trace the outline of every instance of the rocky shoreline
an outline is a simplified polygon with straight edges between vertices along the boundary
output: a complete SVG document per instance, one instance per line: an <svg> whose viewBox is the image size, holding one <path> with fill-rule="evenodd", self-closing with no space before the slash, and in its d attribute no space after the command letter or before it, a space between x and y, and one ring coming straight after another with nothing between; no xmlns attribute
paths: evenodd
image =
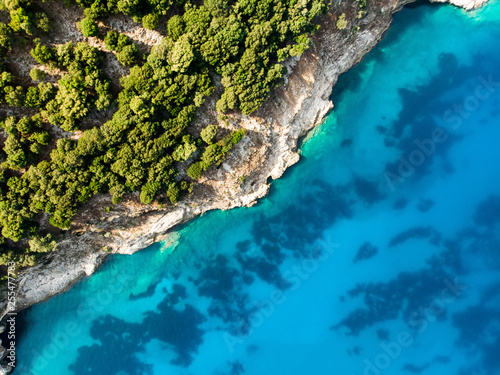
<svg viewBox="0 0 500 375"><path fill-rule="evenodd" d="M231 116L226 127L233 128L242 126L249 130L247 135L220 168L211 170L195 189L193 195L172 207L151 206L146 208L131 199L117 206L110 212L105 212L101 209L110 204L110 197L98 196L79 214L71 231L65 234L58 246L59 250L49 255L44 262L23 272L16 280L17 291L16 312L64 291L82 277L92 274L104 261L110 253L131 254L151 244L167 238L174 227L210 210L249 206L266 195L270 187L269 178L280 178L287 168L298 161L297 142L321 121L333 105L329 98L338 77L357 63L376 45L392 22L392 15L413 0L370 1L367 15L355 23L361 28L354 34L350 26L343 30L336 29L336 17L345 10L332 9L320 20L321 28L312 39L312 47L299 58L288 63L290 73L286 78L285 85L276 90L262 108L250 116ZM434 2L449 2L469 10L483 5L488 0L430 0ZM215 113L207 107L199 117L200 126L214 121ZM7 293L5 289L0 300L0 317L5 318L7 311ZM11 371L5 366L0 366L0 375ZM0 351L1 357L6 355L5 351ZM344 5L347 14L349 5Z"/></svg>

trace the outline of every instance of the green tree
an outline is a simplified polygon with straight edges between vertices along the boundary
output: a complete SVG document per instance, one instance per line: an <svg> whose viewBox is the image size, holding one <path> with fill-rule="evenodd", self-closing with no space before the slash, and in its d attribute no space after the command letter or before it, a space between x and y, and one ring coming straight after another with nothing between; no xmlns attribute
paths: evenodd
<svg viewBox="0 0 500 375"><path fill-rule="evenodd" d="M216 135L218 130L218 126L216 125L208 125L201 131L200 135L203 141L208 144L211 144L214 139Z"/></svg>
<svg viewBox="0 0 500 375"><path fill-rule="evenodd" d="M36 26L37 28L45 33L48 33L50 29L50 22L48 16L43 12L39 12L35 14Z"/></svg>
<svg viewBox="0 0 500 375"><path fill-rule="evenodd" d="M111 9L108 8L111 4L101 1L94 1L91 6L84 9L84 13L86 17L93 19L96 19L103 18L109 15Z"/></svg>
<svg viewBox="0 0 500 375"><path fill-rule="evenodd" d="M99 33L99 29L97 23L92 19L88 17L86 17L80 22L79 27L82 32L83 35L87 37L91 37L95 36Z"/></svg>
<svg viewBox="0 0 500 375"><path fill-rule="evenodd" d="M179 37L184 34L185 26L185 25L184 21L182 17L178 15L174 15L168 20L167 25L167 30L168 34L174 41L178 40Z"/></svg>
<svg viewBox="0 0 500 375"><path fill-rule="evenodd" d="M143 204L151 204L155 198L160 187L161 186L157 183L147 183L141 188L140 199Z"/></svg>
<svg viewBox="0 0 500 375"><path fill-rule="evenodd" d="M44 65L55 59L55 55L54 51L50 48L40 43L37 43L34 49L33 48L30 52L33 58L39 63Z"/></svg>
<svg viewBox="0 0 500 375"><path fill-rule="evenodd" d="M30 142L37 143L41 145L47 145L50 139L50 137L49 133L45 131L40 131L42 132L35 132L31 134L29 138Z"/></svg>
<svg viewBox="0 0 500 375"><path fill-rule="evenodd" d="M28 35L32 35L35 31L35 27L33 14L26 9L21 7L20 7L15 10L11 10L10 13L11 21L9 25L14 32L18 32L22 30L26 32Z"/></svg>
<svg viewBox="0 0 500 375"><path fill-rule="evenodd" d="M136 45L132 43L123 47L120 52L118 52L116 56L118 61L123 65L126 66L133 65L136 60L138 55L138 51Z"/></svg>
<svg viewBox="0 0 500 375"><path fill-rule="evenodd" d="M10 38L11 29L7 24L0 22L0 58L4 58L11 47Z"/></svg>
<svg viewBox="0 0 500 375"><path fill-rule="evenodd" d="M159 21L159 17L157 14L151 13L142 17L142 23L143 27L147 29L154 30L158 25Z"/></svg>
<svg viewBox="0 0 500 375"><path fill-rule="evenodd" d="M33 129L34 125L34 123L30 118L26 117L23 117L17 122L16 127L19 133L26 135L30 133Z"/></svg>
<svg viewBox="0 0 500 375"><path fill-rule="evenodd" d="M29 161L30 156L27 152L28 142L23 138L17 133L11 133L7 138L4 145L4 151L7 156L6 161L2 164L9 168L16 170L26 167Z"/></svg>
<svg viewBox="0 0 500 375"><path fill-rule="evenodd" d="M179 144L173 153L172 156L176 161L183 161L188 159L197 149L196 145L193 142L190 136L184 136L183 139L183 143Z"/></svg>
<svg viewBox="0 0 500 375"><path fill-rule="evenodd" d="M36 87L29 87L26 94L24 104L25 106L34 108L38 108L40 105L39 89L35 86Z"/></svg>
<svg viewBox="0 0 500 375"><path fill-rule="evenodd" d="M74 52L74 47L73 43L70 41L62 45L57 46L56 50L57 58L59 65L63 67L68 67L74 62L75 58Z"/></svg>
<svg viewBox="0 0 500 375"><path fill-rule="evenodd" d="M194 60L194 53L193 48L189 40L189 36L184 33L174 45L172 50L170 54L171 69L176 72L182 73L186 72L189 67Z"/></svg>
<svg viewBox="0 0 500 375"><path fill-rule="evenodd" d="M7 104L11 106L20 107L24 105L25 97L24 88L21 86L16 86L15 88L11 86L8 86L4 88L5 94L5 100Z"/></svg>
<svg viewBox="0 0 500 375"><path fill-rule="evenodd" d="M188 176L194 180L196 180L200 178L202 174L205 169L205 164L204 166L203 162L194 162L187 170L187 172Z"/></svg>
<svg viewBox="0 0 500 375"><path fill-rule="evenodd" d="M106 48L112 51L116 49L117 47L118 38L118 34L113 30L111 30L107 32L105 38L104 37L104 42L106 46Z"/></svg>
<svg viewBox="0 0 500 375"><path fill-rule="evenodd" d="M32 68L34 69L31 69L29 74L32 79L32 80L37 82L43 80L45 77L45 72L37 68Z"/></svg>
<svg viewBox="0 0 500 375"><path fill-rule="evenodd" d="M166 194L172 204L174 204L179 200L180 194L180 189L177 183L173 182L169 184Z"/></svg>
<svg viewBox="0 0 500 375"><path fill-rule="evenodd" d="M124 47L133 43L127 35L123 34L119 34L118 37L116 45L116 50L117 52L121 52Z"/></svg>
<svg viewBox="0 0 500 375"><path fill-rule="evenodd" d="M57 91L53 84L49 83L40 82L37 87L38 87L39 93L39 97L40 107L44 107L47 103L55 97Z"/></svg>
<svg viewBox="0 0 500 375"><path fill-rule="evenodd" d="M137 14L140 5L140 1L138 0L118 0L117 4L117 8L119 12L129 15L133 15Z"/></svg>
<svg viewBox="0 0 500 375"><path fill-rule="evenodd" d="M48 234L44 237L37 235L28 241L29 246L29 250L34 253L45 253L55 251L57 248L57 244L55 240L53 240L51 235Z"/></svg>

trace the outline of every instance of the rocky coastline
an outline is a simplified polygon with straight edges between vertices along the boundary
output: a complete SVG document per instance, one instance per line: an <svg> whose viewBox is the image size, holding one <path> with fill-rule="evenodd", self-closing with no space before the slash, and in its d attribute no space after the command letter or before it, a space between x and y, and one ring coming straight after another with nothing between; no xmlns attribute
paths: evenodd
<svg viewBox="0 0 500 375"><path fill-rule="evenodd" d="M114 207L112 211L106 213L102 208L110 205L110 196L95 196L77 217L71 230L64 234L58 245L58 251L50 254L44 262L19 274L15 283L17 289L15 310L18 311L45 300L67 289L80 278L91 275L111 253L131 254L149 245L167 238L176 227L210 210L219 209L225 210L242 206L251 206L268 193L270 186L269 180L281 177L285 170L299 160L297 145L300 139L319 123L333 106L330 95L338 77L360 61L380 40L391 23L393 14L414 0L386 0L369 2L367 15L360 20L355 21L360 30L353 34L351 27L341 30L336 28L336 19L339 13L339 3L320 19L320 30L312 37L312 47L299 58L288 62L288 73L283 86L273 92L271 98L252 116L232 115L225 126L232 129L242 126L248 130L247 136L239 143L231 155L219 169L211 169L195 188L191 197L185 198L174 207L162 207L158 204L148 207L140 205L134 197ZM468 10L480 7L488 0L430 0L434 2L449 2ZM198 115L200 126L213 122L216 115L209 105ZM0 302L0 316L3 322L8 312L7 299L7 290L2 290ZM0 363L0 375L10 373L10 367ZM8 354L0 345L0 361Z"/></svg>

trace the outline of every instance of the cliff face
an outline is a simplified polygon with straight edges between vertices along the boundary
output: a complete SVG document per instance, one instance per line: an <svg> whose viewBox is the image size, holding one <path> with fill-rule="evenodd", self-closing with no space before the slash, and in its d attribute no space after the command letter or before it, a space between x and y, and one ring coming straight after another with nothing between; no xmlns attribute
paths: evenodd
<svg viewBox="0 0 500 375"><path fill-rule="evenodd" d="M166 237L168 230L209 210L225 209L254 204L258 198L265 196L269 189L268 178L278 179L287 168L297 162L299 157L296 151L298 139L320 122L333 105L329 97L339 75L347 71L375 46L391 23L393 13L414 0L370 0L367 15L356 21L355 5L336 3L321 20L321 28L312 40L312 47L298 59L288 62L289 73L282 87L273 92L272 97L253 116L231 116L227 128L242 126L248 129L247 136L240 142L221 168L211 170L195 188L192 196L172 207L163 208L158 206L147 207L137 204L134 198L115 207L112 212L104 212L101 208L111 203L108 196L96 196L79 214L71 231L66 234L58 246L59 250L49 255L45 262L22 273L17 280L18 293L16 309L20 310L50 297L65 290L81 277L92 274L102 263L110 252L130 254ZM337 30L336 19L340 13L346 13L348 19L361 28L354 34L350 23L345 30ZM470 9L480 6L488 0L449 0L454 4ZM203 125L213 121L215 114L207 107L204 112L199 114L199 124ZM3 291L0 306L1 317L6 313L6 295ZM432 0L438 2L447 2L447 0Z"/></svg>

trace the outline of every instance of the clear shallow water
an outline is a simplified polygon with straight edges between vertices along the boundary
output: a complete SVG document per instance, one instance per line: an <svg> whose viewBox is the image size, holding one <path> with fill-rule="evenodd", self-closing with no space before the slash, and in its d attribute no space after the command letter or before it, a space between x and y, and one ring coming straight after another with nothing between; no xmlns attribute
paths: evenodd
<svg viewBox="0 0 500 375"><path fill-rule="evenodd" d="M18 345L18 374L242 374L383 374L500 374L500 162L500 54L500 3L495 1L481 11L469 14L448 6L424 6L402 12L379 47L356 68L342 77L332 96L337 107L303 147L303 160L280 180L273 183L272 193L255 207L208 214L182 227L176 245L157 244L131 256L114 256L91 278L81 281L69 291L22 313L26 332Z"/></svg>

